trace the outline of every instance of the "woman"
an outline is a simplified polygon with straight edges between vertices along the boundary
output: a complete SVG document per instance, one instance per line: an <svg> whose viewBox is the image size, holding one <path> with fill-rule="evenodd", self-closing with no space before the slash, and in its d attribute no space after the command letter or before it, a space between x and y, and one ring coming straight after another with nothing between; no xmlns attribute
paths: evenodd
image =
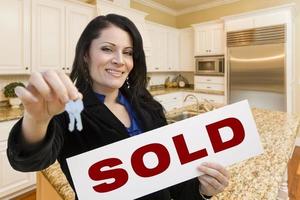
<svg viewBox="0 0 300 200"><path fill-rule="evenodd" d="M27 88L16 88L16 93L23 103L24 107L24 117L12 128L8 142L8 158L13 168L20 171L32 171L41 170L49 166L57 159L70 184L74 187L66 162L66 158L142 133L166 125L166 121L162 106L157 102L153 98L145 88L146 82L146 67L141 35L133 23L128 18L112 14L105 16L98 16L89 23L83 32L78 42L71 76L72 82L63 72L49 71L42 73L32 73ZM228 184L228 173L224 167L214 163L209 163L199 166L199 170L203 172L202 176L140 198L140 199L163 200L184 200L203 199L221 192ZM75 100L79 98L83 98L84 109L81 114L83 130L70 132L67 127L69 121L67 113L63 112L66 103L70 100Z"/></svg>

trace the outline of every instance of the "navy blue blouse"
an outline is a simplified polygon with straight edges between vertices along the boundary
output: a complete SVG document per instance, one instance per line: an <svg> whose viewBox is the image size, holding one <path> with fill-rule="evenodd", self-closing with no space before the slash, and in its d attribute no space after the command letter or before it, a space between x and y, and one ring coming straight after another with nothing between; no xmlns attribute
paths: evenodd
<svg viewBox="0 0 300 200"><path fill-rule="evenodd" d="M138 135L138 134L142 133L142 131L138 123L136 114L135 113L131 105L125 97L119 92L117 99L117 102L125 107L128 113L130 118L131 124L129 128L127 128L127 130L130 136ZM105 95L97 93L95 93L97 97L101 103L104 103Z"/></svg>

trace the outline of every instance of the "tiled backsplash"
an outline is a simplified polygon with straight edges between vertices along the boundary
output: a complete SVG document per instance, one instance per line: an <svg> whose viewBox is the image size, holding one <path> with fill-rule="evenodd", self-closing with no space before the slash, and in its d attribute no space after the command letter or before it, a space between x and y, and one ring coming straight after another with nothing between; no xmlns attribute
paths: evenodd
<svg viewBox="0 0 300 200"><path fill-rule="evenodd" d="M6 99L3 94L3 89L5 86L7 84L11 82L15 82L15 81L19 82L23 82L26 86L27 82L27 81L29 77L29 75L1 75L0 78L0 101L2 101Z"/></svg>
<svg viewBox="0 0 300 200"><path fill-rule="evenodd" d="M194 73L192 72L171 72L159 73L155 72L157 73L147 73L147 76L150 77L151 77L150 84L150 86L155 85L160 85L165 83L165 81L169 76L172 81L175 77L180 74L188 80L189 84L193 84L194 80Z"/></svg>

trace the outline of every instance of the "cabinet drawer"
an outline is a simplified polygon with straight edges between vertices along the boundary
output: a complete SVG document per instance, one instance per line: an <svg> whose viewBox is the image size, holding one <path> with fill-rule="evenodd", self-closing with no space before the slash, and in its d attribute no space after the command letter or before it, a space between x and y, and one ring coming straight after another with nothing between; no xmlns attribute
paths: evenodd
<svg viewBox="0 0 300 200"><path fill-rule="evenodd" d="M198 82L207 83L211 83L224 84L224 77L216 76L194 76L195 83L200 83Z"/></svg>
<svg viewBox="0 0 300 200"><path fill-rule="evenodd" d="M196 83L195 86L195 90L211 90L224 91L224 85L222 84L214 84L200 83Z"/></svg>

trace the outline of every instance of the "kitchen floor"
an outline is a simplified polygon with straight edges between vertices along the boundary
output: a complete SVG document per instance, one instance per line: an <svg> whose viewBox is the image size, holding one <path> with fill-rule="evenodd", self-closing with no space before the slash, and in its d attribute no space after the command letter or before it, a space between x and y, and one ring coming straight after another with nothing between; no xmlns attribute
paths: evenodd
<svg viewBox="0 0 300 200"><path fill-rule="evenodd" d="M290 160L289 165L288 183L289 187L289 194L290 200L300 200L300 147L296 147L293 153L292 159ZM36 190L29 192L18 197L12 200L36 200L35 191Z"/></svg>

